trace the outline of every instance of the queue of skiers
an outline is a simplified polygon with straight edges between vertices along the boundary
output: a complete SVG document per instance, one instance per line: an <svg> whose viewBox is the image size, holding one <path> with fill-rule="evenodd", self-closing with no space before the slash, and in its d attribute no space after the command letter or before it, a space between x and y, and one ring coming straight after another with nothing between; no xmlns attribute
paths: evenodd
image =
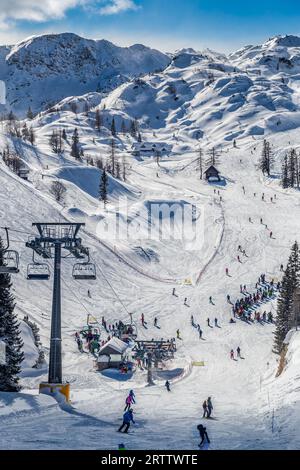
<svg viewBox="0 0 300 470"><path fill-rule="evenodd" d="M259 278L256 287L256 292L251 294L247 292L247 286L240 285L240 291L244 296L235 302L232 307L232 311L235 318L239 318L244 320L255 321L264 321L273 322L273 317L270 311L268 315L266 312L262 316L259 312L253 311L254 307L262 303L267 301L272 298L276 290L280 290L281 286L279 281L276 286L273 280L269 283L266 282L266 277L263 273Z"/></svg>

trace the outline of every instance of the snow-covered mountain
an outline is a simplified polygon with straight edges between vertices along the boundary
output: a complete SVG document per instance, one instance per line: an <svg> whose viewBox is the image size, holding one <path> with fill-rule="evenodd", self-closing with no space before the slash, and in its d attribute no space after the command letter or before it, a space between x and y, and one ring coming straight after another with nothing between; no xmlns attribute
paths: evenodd
<svg viewBox="0 0 300 470"><path fill-rule="evenodd" d="M70 95L79 95L97 90L105 93L133 77L163 69L169 64L170 58L165 54L138 44L126 48L118 47L106 40L89 40L70 33L39 36L30 38L12 47L1 47L0 52L0 79L6 82L8 108L23 116L30 105L33 112L37 112L52 104Z"/></svg>
<svg viewBox="0 0 300 470"><path fill-rule="evenodd" d="M48 362L52 289L52 281L31 282L27 277L27 264L32 262L32 252L24 245L34 230L31 224L40 220L86 222L81 235L97 268L97 280L85 284L72 278L72 261L64 258L62 268L63 377L71 383L72 407L62 410L52 398L37 394L38 383L47 379L47 363L40 370L32 368L38 357L30 329L22 322L22 336L25 343L25 360L22 370L23 393L16 395L0 393L0 448L71 449L116 449L120 442L119 427L127 391L136 391L136 431L123 441L128 449L196 449L198 442L197 426L201 420L203 400L212 395L215 420L205 421L213 449L299 449L300 402L299 397L299 333L290 336L285 366L280 377L276 377L279 359L272 351L275 325L266 321L231 321L232 303L241 298L241 283L253 294L261 272L276 283L282 278L281 265L286 263L292 244L300 233L300 193L295 189L283 189L278 178L282 160L292 148L300 150L300 99L297 83L297 57L300 53L300 37L277 37L259 46L249 46L228 56L209 50L181 49L171 57L140 46L122 49L104 41L87 41L72 34L33 38L13 47L0 48L1 77L8 76L8 94L11 108L22 117L29 104L38 116L20 121L19 128L34 128L35 144L10 134L7 121L0 126L0 152L8 147L18 155L29 170L29 181L22 181L0 159L0 227L11 227L11 248L20 252L20 273L12 277L17 312L21 321L26 314L39 326L43 351ZM97 373L93 367L93 358L84 344L86 355L79 352L73 335L85 326L89 313L100 322L101 339L108 339L100 320L104 316L109 324L129 321L130 311L140 340L172 338L180 331L175 358L155 373L155 387L147 387L147 372L143 369L125 377L117 372ZM194 217L202 217L203 240L191 252L181 238L147 237L150 228L160 228L163 221L160 213L150 219L149 208L153 204L161 204L172 209L192 205ZM104 164L111 158L113 117L116 127L114 152L116 163L126 168L126 178L108 176L108 205L99 202L99 186L103 172L90 163L101 158ZM203 152L203 161L213 146L217 147L221 182L209 183L199 176L199 147ZM265 137L269 140L275 160L274 174L270 178L262 175L257 166ZM106 237L98 228L112 226L116 219L128 237L120 238ZM51 191L52 183L59 181L66 187L64 203L56 202ZM276 295L255 306L258 312L276 312L277 299ZM56 154L50 144L50 136L64 130L62 151ZM76 160L71 153L73 132L77 127L82 157ZM242 359L230 360L230 350L242 349ZM191 314L203 330L203 340L191 323ZM219 327L208 327L207 318L217 318ZM129 131L136 119L141 136ZM163 387L167 378L171 381L171 395ZM96 125L97 110L101 117L100 130ZM147 330L140 321L142 312L147 322ZM50 100L53 105L50 110L43 109ZM294 62L291 68L283 57ZM245 257L238 249L239 244L245 251Z"/></svg>

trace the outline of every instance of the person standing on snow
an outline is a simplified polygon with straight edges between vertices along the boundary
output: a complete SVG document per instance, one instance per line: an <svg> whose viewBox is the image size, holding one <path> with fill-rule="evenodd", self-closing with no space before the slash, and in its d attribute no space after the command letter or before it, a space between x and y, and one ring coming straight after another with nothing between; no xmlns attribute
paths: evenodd
<svg viewBox="0 0 300 470"><path fill-rule="evenodd" d="M206 418L207 416L208 411L207 407L207 403L206 399L203 403L202 407L203 409L203 418Z"/></svg>
<svg viewBox="0 0 300 470"><path fill-rule="evenodd" d="M211 327L210 322L210 317L209 319L208 317L207 322L208 327Z"/></svg>
<svg viewBox="0 0 300 470"><path fill-rule="evenodd" d="M118 430L118 432L122 432L122 431L125 426L125 430L124 433L128 433L131 423L135 424L135 422L133 418L133 411L134 410L130 409L123 415L123 423Z"/></svg>
<svg viewBox="0 0 300 470"><path fill-rule="evenodd" d="M234 352L235 351L231 350L230 355L231 360L234 360Z"/></svg>
<svg viewBox="0 0 300 470"><path fill-rule="evenodd" d="M210 396L207 400L207 418L210 418L212 413L213 407L211 399L211 398Z"/></svg>
<svg viewBox="0 0 300 470"><path fill-rule="evenodd" d="M165 386L168 392L171 392L170 386L170 382L167 380L165 384Z"/></svg>
<svg viewBox="0 0 300 470"><path fill-rule="evenodd" d="M199 432L201 440L199 447L202 447L206 438L207 442L207 443L211 443L210 442L206 429L203 425L201 425L201 424L197 426L197 428Z"/></svg>
<svg viewBox="0 0 300 470"><path fill-rule="evenodd" d="M124 409L124 413L125 412L128 410L130 410L131 406L131 405L135 403L133 396L130 393L126 399L125 403L126 405Z"/></svg>
<svg viewBox="0 0 300 470"><path fill-rule="evenodd" d="M218 327L218 320L216 317L214 321L215 323L215 327Z"/></svg>
<svg viewBox="0 0 300 470"><path fill-rule="evenodd" d="M240 359L241 357L241 350L239 346L237 349L237 355Z"/></svg>

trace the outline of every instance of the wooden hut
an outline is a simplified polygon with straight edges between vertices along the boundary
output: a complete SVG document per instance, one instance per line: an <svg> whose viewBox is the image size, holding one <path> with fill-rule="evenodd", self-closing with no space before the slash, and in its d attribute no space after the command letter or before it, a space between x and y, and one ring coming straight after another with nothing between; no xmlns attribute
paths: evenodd
<svg viewBox="0 0 300 470"><path fill-rule="evenodd" d="M128 344L127 344L116 337L114 337L109 341L100 349L97 360L97 369L100 371L111 368L119 368L124 359L126 351L128 348Z"/></svg>
<svg viewBox="0 0 300 470"><path fill-rule="evenodd" d="M220 172L212 165L204 172L206 180L209 181L221 181L220 174Z"/></svg>

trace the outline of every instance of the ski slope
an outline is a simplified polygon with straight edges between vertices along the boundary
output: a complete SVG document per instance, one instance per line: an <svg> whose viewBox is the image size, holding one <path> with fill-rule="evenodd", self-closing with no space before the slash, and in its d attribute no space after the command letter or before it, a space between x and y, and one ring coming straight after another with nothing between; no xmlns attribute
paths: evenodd
<svg viewBox="0 0 300 470"><path fill-rule="evenodd" d="M5 125L0 133L1 149L7 144L16 149L30 169L30 182L21 181L0 162L0 225L12 228L11 246L20 252L21 272L13 277L13 288L25 346L25 359L22 372L22 393L0 395L0 449L116 449L121 442L129 449L198 449L199 438L196 427L202 420L202 403L208 396L212 397L214 408L213 419L205 422L211 441L210 449L299 449L300 400L298 395L299 333L292 336L285 372L277 379L278 358L272 352L274 325L240 322L230 325L231 307L226 300L229 294L233 302L240 297L240 284L246 284L249 292L253 292L259 276L264 272L268 279L281 280L280 265L286 263L292 243L298 238L300 227L300 194L295 190L282 190L278 176L283 156L292 146L299 150L298 113L291 108L298 105L298 89L293 75L289 91L278 78L292 73L290 69L280 70L261 63L261 48L254 48L250 53L247 48L228 58L209 51L204 55L191 50L180 51L164 72L144 78L137 91L135 81L121 85L103 99L97 96L89 115L69 112L65 101L58 103L56 113L42 113L31 122L37 135L35 148L5 134ZM30 331L22 319L25 314L38 325L44 351L48 360L52 290L52 281L29 282L26 278L26 267L32 256L24 243L35 233L31 223L42 221L82 221L87 224L82 233L83 243L90 248L91 258L97 268L98 280L87 283L72 280L72 262L64 260L62 270L63 377L71 384L71 406L59 405L53 398L37 395L38 384L47 378L47 367L32 369L38 354ZM119 320L127 323L130 311L137 326L139 339L174 338L179 328L182 340L177 340L178 351L164 372L155 376L155 386L148 388L146 373L139 371L128 378L112 372L101 374L94 371L92 356L78 352L74 336L86 323L87 315L92 313L100 322L103 315L110 324ZM118 135L118 151L127 157L129 170L126 183L110 178L109 203L105 210L97 197L100 171L71 158L69 144L60 158L52 153L48 141L53 130L65 128L69 142L75 126L79 128L81 143L86 154L108 158L111 137L108 130L111 116L132 120L137 113L140 117L144 141L171 146L172 152L157 163L155 157L133 158L130 148L135 141L129 136ZM156 201L169 205L181 203L194 205L203 218L203 241L190 252L181 240L143 239L149 227L147 212L150 204ZM200 143L206 153L213 144L221 150L218 167L223 179L221 184L210 184L200 179L195 160ZM105 239L98 230L102 221L111 222L117 214L125 231L127 212L132 220L139 214L139 236L121 240ZM116 433L122 418L125 398L130 388L136 392L135 422L128 437ZM273 178L263 178L257 166L265 136L271 143L276 162ZM64 205L56 204L49 190L54 179L62 182L68 187ZM93 128L95 109L106 103L105 121L101 134ZM279 59L283 47L299 48L273 42L262 46ZM215 84L202 88L212 63L214 67ZM276 311L276 297L260 307L260 312ZM230 350L241 348L243 359L231 361ZM191 324L191 314L203 330L203 341ZM182 92L180 99L175 102L172 90L173 85ZM216 317L221 328L208 328L206 321L209 316L212 326ZM237 260L239 244L245 249L247 256ZM254 78L256 67L260 67L266 77ZM269 98L278 104L271 111L266 105ZM149 329L142 328L140 319L143 312ZM167 392L164 385L167 378L171 383L171 393ZM127 205L117 203L119 197L127 197ZM287 94L284 102L275 101L283 92ZM153 326L155 316L159 321L160 331ZM95 95L84 95L84 99L95 100ZM279 114L284 117L279 125L275 124ZM195 367L192 362L203 362L205 366ZM199 142L199 128L205 132ZM233 138L237 138L237 148L233 148ZM82 96L69 98L81 102ZM171 295L176 287L177 297ZM212 295L214 306L208 301ZM244 68L249 69L250 79Z"/></svg>

